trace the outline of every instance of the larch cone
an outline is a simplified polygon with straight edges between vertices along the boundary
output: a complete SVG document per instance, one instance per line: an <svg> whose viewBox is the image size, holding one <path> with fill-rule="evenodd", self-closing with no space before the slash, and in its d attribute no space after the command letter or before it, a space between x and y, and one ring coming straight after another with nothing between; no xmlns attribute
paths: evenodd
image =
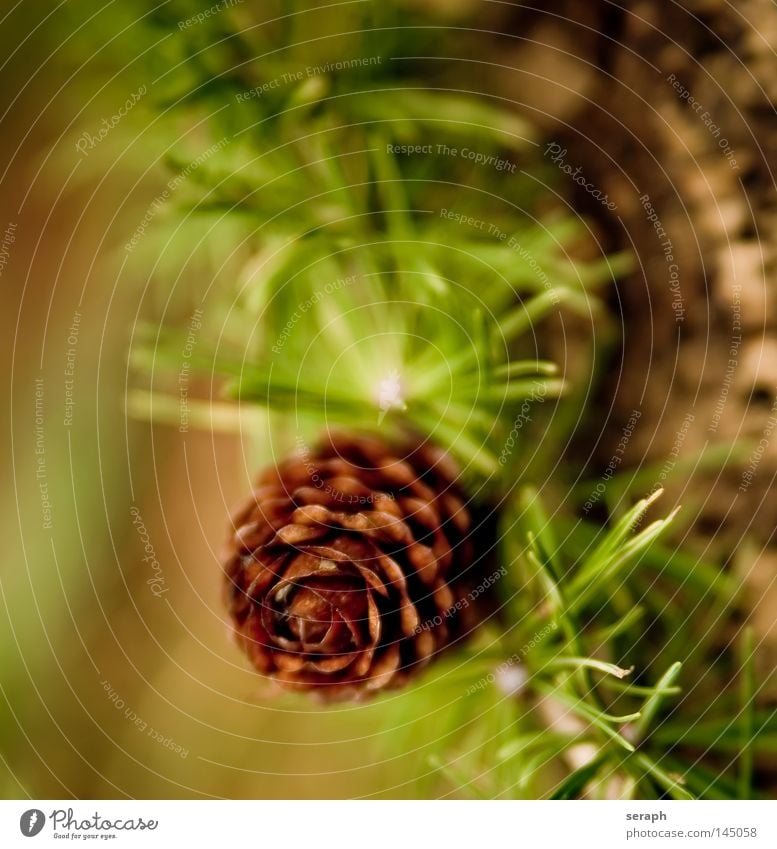
<svg viewBox="0 0 777 849"><path fill-rule="evenodd" d="M227 601L237 640L257 670L285 686L316 692L329 699L359 698L389 687L399 687L473 626L470 593L475 544L473 517L458 482L458 468L444 452L425 442L400 451L376 438L358 434L330 434L315 451L303 451L262 472L250 497L236 510L222 560L227 583Z"/></svg>

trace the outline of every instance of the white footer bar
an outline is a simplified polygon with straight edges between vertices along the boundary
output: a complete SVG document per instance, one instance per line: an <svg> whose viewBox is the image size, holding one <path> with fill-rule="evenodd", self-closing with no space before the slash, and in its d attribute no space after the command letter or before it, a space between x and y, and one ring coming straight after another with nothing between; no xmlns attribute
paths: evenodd
<svg viewBox="0 0 777 849"><path fill-rule="evenodd" d="M777 802L648 802L584 801L568 802L392 801L39 801L0 801L0 846L107 845L126 847L226 846L284 849L475 849L532 849L537 846L606 849L610 847L692 847L696 846L777 847Z"/></svg>

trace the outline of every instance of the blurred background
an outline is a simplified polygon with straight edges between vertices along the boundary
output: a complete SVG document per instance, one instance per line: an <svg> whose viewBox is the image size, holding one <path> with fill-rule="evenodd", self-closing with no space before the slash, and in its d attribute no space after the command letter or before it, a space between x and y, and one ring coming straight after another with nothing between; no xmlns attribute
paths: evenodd
<svg viewBox="0 0 777 849"><path fill-rule="evenodd" d="M202 3L43 3L21 0L0 14L2 166L0 275L6 406L1 414L7 468L0 519L8 550L0 568L0 795L6 797L333 798L358 796L411 797L441 793L425 762L425 742L434 740L434 715L419 719L411 748L397 746L377 704L321 709L294 699L262 699L257 680L228 638L217 556L228 510L247 489L252 472L238 436L147 423L127 415L128 349L138 322L164 298L125 245L154 225L156 202L170 180L162 165L169 142L146 93L177 62L173 43L206 41L214 32L195 20ZM593 467L605 465L635 404L643 403L644 425L630 447L633 462L668 456L688 414L688 397L701 398L685 448L713 439L764 436L777 388L771 270L774 258L775 47L777 26L773 3L744 2L736 16L722 3L688 3L660 13L650 4L500 4L461 1L434 3L440 51L462 59L453 72L470 88L497 93L559 145L618 204L616 215L570 184L564 190L591 219L605 249L633 248L640 259L638 273L613 296L613 307L629 328L604 395L613 413L594 436L581 434ZM741 470L728 479L717 471L690 498L699 548L728 539L718 555L723 563L746 532L752 555L743 567L765 650L760 672L765 681L774 673L774 442L769 431L763 467L747 501L736 496ZM671 86L654 96L645 68L663 62L659 79L682 69L735 152L727 157L717 138L687 115ZM639 199L647 190L671 230L680 258L686 323L678 329L663 256ZM350 4L339 4L316 22L321 40L311 61L338 61L344 45L329 35L347 31ZM707 432L725 381L726 350L737 327L744 333L728 404L711 437ZM283 4L244 2L218 9L248 24L277 14ZM193 263L173 309L189 316L195 291L209 285ZM380 52L402 50L404 37L374 35ZM394 3L398 28L415 4ZM166 18L149 30L145 16L164 7ZM733 302L745 304L741 329Z"/></svg>

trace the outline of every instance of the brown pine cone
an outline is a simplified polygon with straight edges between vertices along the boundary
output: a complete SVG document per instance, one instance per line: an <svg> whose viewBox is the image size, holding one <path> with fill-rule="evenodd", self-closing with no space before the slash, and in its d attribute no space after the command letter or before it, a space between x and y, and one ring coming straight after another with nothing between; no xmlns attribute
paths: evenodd
<svg viewBox="0 0 777 849"><path fill-rule="evenodd" d="M352 698L400 685L461 633L470 600L464 588L473 559L472 519L456 483L456 468L444 453L427 445L415 448L401 458L379 439L359 435L337 434L316 451L296 455L260 475L256 489L234 514L232 532L221 559L228 583L228 604L238 641L258 670L287 686L316 691L330 698Z"/></svg>

